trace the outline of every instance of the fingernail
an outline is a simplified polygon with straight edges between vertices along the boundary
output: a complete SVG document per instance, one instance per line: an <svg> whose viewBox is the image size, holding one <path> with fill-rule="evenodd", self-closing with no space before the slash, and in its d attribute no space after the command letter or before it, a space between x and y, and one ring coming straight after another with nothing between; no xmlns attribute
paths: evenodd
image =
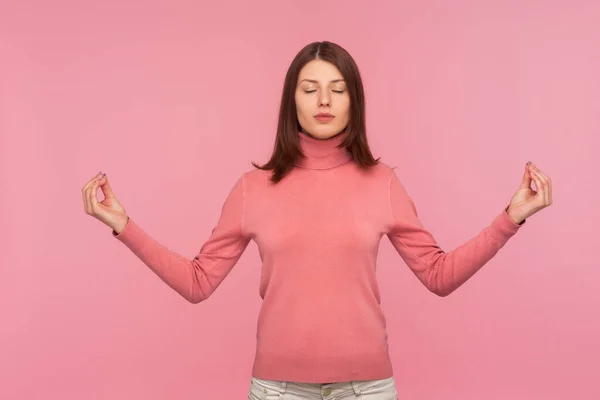
<svg viewBox="0 0 600 400"><path fill-rule="evenodd" d="M529 160L526 164L526 165L530 165L531 163Z"/></svg>

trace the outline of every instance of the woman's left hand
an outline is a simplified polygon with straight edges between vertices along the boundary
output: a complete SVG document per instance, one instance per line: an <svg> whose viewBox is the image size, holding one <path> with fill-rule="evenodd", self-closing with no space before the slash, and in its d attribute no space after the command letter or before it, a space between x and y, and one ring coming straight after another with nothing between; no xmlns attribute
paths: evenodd
<svg viewBox="0 0 600 400"><path fill-rule="evenodd" d="M513 196L506 211L509 217L516 223L520 224L527 218L544 208L549 207L552 203L552 186L551 179L540 171L537 167L530 162L526 164L523 179L519 188ZM536 191L533 190L531 186L532 181L535 182Z"/></svg>

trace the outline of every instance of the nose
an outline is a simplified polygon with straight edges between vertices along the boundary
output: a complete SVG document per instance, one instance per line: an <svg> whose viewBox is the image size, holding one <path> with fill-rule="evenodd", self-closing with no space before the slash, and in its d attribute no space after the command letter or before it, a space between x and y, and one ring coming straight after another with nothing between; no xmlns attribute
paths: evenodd
<svg viewBox="0 0 600 400"><path fill-rule="evenodd" d="M320 96L319 99L319 106L325 105L329 106L330 104L330 99L329 95L327 91L322 91Z"/></svg>

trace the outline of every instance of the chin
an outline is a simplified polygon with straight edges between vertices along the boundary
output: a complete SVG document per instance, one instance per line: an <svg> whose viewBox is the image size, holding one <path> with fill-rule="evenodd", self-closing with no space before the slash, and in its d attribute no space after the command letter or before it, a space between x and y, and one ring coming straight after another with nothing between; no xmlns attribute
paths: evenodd
<svg viewBox="0 0 600 400"><path fill-rule="evenodd" d="M313 126L308 129L303 129L304 132L312 136L317 138L324 139L332 137L340 133L344 130L344 127L338 126L333 126L325 124Z"/></svg>

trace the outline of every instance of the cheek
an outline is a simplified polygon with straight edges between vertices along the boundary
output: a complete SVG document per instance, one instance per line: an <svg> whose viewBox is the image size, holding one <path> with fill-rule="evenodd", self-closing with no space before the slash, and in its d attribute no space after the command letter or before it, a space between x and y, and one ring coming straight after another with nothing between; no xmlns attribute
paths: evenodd
<svg viewBox="0 0 600 400"><path fill-rule="evenodd" d="M310 112L308 105L300 99L296 99L296 110L299 116L303 116L309 114Z"/></svg>
<svg viewBox="0 0 600 400"><path fill-rule="evenodd" d="M338 111L339 114L344 116L344 117L348 118L350 113L350 104L349 99L340 104L340 107Z"/></svg>

